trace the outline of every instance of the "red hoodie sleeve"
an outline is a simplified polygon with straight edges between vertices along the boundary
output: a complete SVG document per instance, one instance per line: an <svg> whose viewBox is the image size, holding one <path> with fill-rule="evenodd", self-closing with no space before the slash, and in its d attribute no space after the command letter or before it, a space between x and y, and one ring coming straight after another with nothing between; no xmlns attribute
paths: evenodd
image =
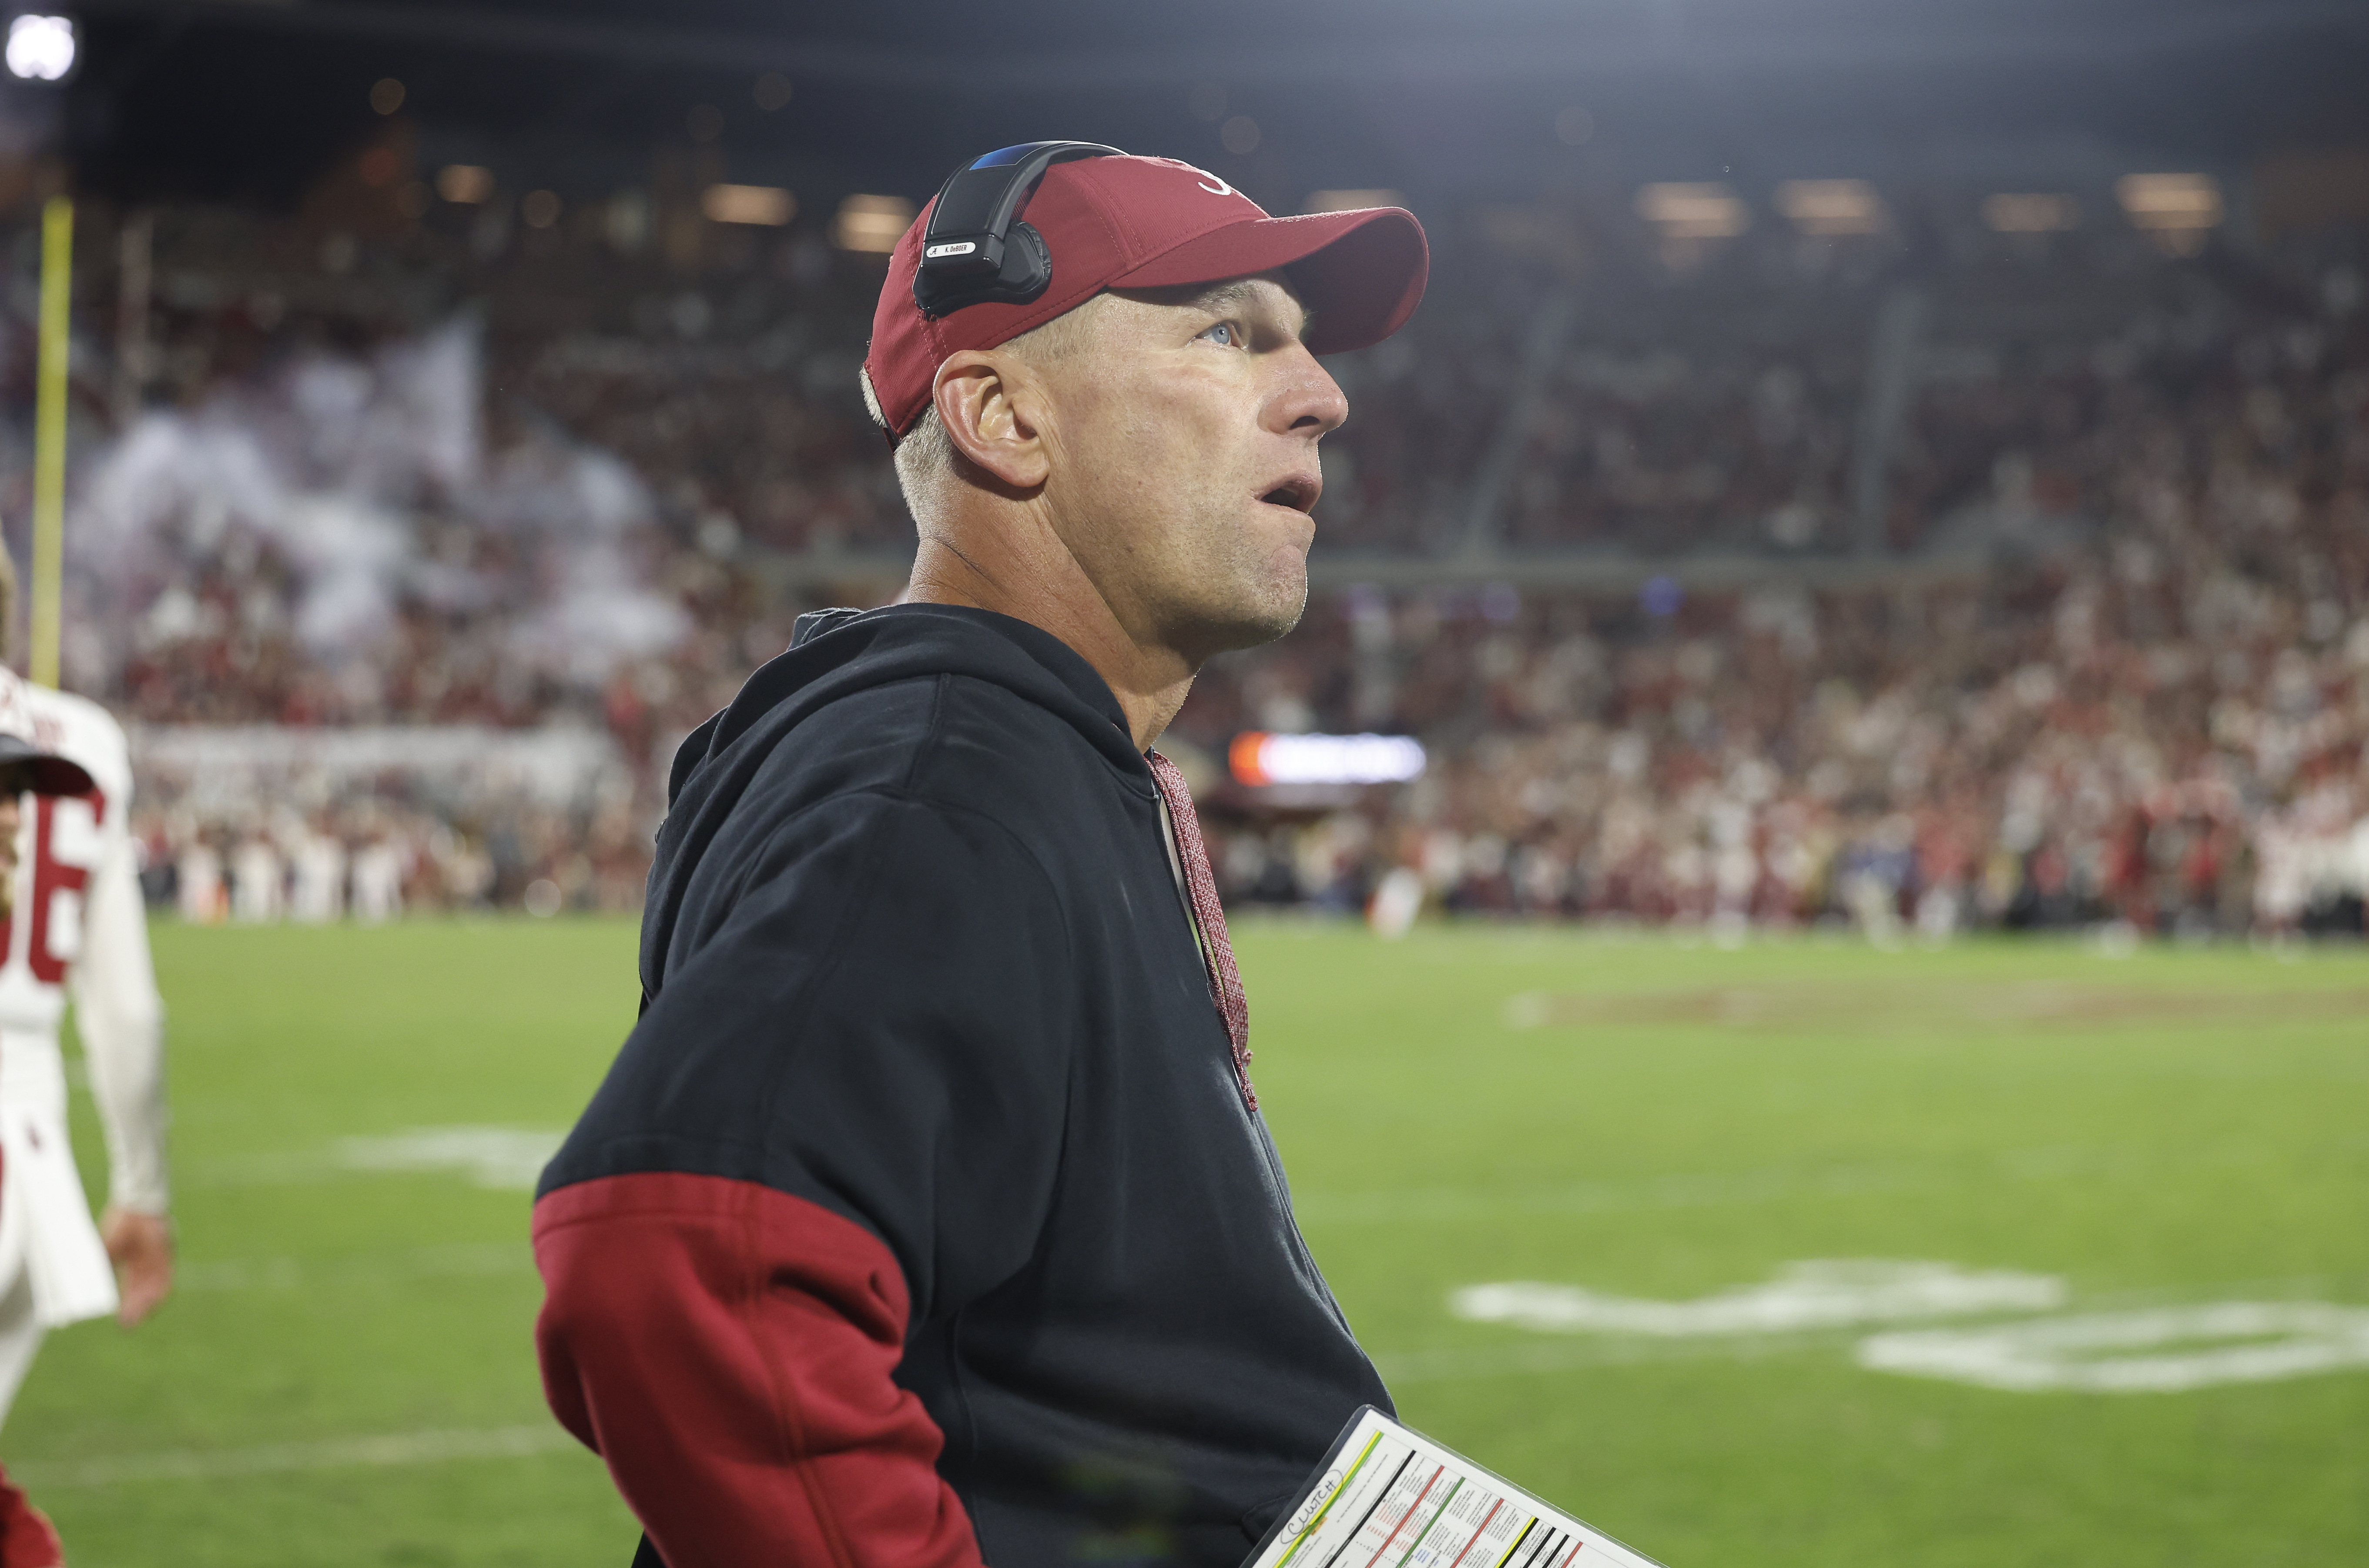
<svg viewBox="0 0 2369 1568"><path fill-rule="evenodd" d="M967 1513L933 1467L944 1438L917 1400L890 1378L902 1352L910 1310L906 1285L890 1251L866 1230L815 1204L755 1183L674 1172L593 1179L553 1191L535 1206L534 1249L547 1293L536 1336L547 1399L563 1425L599 1453L669 1568L746 1568L761 1563L877 1568L979 1568L980 1555Z"/></svg>

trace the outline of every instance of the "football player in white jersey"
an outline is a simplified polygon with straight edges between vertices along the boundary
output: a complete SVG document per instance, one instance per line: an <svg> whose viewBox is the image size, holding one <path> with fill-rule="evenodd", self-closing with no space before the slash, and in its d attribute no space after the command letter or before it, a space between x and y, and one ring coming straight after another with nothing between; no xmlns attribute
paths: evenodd
<svg viewBox="0 0 2369 1568"><path fill-rule="evenodd" d="M132 778L123 730L105 710L82 698L32 686L0 666L0 1419L4 1417L47 1330L110 1312L130 1327L153 1310L171 1288L173 1256L166 1210L160 999L154 983L128 815ZM111 1195L102 1223L93 1225L67 1138L66 1083L57 1031L70 996L110 1159ZM62 1561L49 1522L0 1474L0 1565L38 1568Z"/></svg>

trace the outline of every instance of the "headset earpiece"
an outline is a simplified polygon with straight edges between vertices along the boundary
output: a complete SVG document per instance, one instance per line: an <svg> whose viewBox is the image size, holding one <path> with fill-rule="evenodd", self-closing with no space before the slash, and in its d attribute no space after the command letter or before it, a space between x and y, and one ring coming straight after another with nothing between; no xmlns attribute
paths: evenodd
<svg viewBox="0 0 2369 1568"><path fill-rule="evenodd" d="M1057 162L1102 155L1126 155L1118 149L1096 143L1047 142L1004 148L961 166L949 177L933 203L913 282L913 298L922 313L934 318L978 303L1028 303L1044 294L1053 278L1050 252L1039 231L1017 217L1047 167Z"/></svg>
<svg viewBox="0 0 2369 1568"><path fill-rule="evenodd" d="M1026 303L1041 296L1049 286L1052 273L1048 248L1036 228L1024 222L1014 222L1006 236L1001 268L991 279L975 275L957 279L936 278L925 271L917 271L914 287L915 300L927 315L938 316L970 304L985 303Z"/></svg>

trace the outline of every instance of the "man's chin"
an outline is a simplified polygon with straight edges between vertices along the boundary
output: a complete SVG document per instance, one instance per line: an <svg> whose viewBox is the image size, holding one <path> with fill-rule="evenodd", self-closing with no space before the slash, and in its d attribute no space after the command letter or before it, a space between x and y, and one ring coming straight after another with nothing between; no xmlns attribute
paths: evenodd
<svg viewBox="0 0 2369 1568"><path fill-rule="evenodd" d="M1170 601L1165 620L1167 645L1185 654L1196 668L1214 656L1270 644L1294 629L1303 617L1310 591L1304 543L1277 544L1261 554L1246 552L1218 561Z"/></svg>
<svg viewBox="0 0 2369 1568"><path fill-rule="evenodd" d="M1220 605L1204 605L1179 624L1170 638L1170 646L1185 652L1196 668L1219 655L1252 648L1272 643L1294 629L1304 614L1306 597L1304 583L1297 597L1280 597Z"/></svg>
<svg viewBox="0 0 2369 1568"><path fill-rule="evenodd" d="M1255 641L1242 645L1246 647L1260 646L1279 639L1296 628L1304 617L1308 601L1307 579L1303 569L1298 579L1297 589L1287 601L1278 604L1274 613L1257 624Z"/></svg>
<svg viewBox="0 0 2369 1568"><path fill-rule="evenodd" d="M1247 583L1226 624L1224 644L1214 651L1232 651L1262 646L1278 639L1294 629L1304 616L1309 592L1306 557L1303 549L1279 549L1267 558L1265 572L1255 580Z"/></svg>

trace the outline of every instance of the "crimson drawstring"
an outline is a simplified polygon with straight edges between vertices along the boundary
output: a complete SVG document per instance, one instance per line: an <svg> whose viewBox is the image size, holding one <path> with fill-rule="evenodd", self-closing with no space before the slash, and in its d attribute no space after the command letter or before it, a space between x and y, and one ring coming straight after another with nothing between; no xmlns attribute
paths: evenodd
<svg viewBox="0 0 2369 1568"><path fill-rule="evenodd" d="M1213 1001L1223 1020L1231 1045L1234 1069L1246 1106L1255 1112L1258 1101L1249 1075L1248 1002L1230 940L1210 863L1191 797L1180 771L1158 751L1146 753L1153 779L1173 824L1187 896L1198 927L1203 957Z"/></svg>

